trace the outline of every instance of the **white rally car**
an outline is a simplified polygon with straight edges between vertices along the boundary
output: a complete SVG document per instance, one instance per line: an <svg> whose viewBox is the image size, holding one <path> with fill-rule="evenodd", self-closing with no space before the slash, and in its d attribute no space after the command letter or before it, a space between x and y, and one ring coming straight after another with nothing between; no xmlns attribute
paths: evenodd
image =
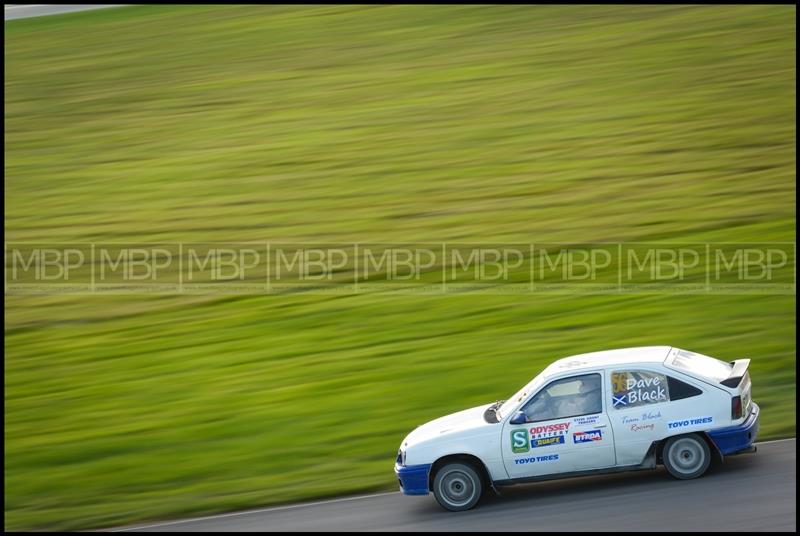
<svg viewBox="0 0 800 536"><path fill-rule="evenodd" d="M662 463L671 475L682 480L700 477L713 461L728 455L755 451L753 444L758 430L759 408L751 399L751 383L748 372L749 358L727 363L707 356L671 347L662 346L620 349L579 355L557 360L507 401L480 406L434 420L415 429L402 442L394 468L404 494L423 495L431 492L445 509L457 511L473 508L485 489L510 484L591 474L654 468Z"/></svg>

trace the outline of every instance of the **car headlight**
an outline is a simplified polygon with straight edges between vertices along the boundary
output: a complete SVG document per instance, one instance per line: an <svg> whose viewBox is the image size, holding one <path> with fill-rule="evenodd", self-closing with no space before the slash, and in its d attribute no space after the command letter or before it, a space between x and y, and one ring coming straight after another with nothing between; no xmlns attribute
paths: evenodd
<svg viewBox="0 0 800 536"><path fill-rule="evenodd" d="M405 452L401 449L399 449L396 461L400 466L405 466L406 457Z"/></svg>

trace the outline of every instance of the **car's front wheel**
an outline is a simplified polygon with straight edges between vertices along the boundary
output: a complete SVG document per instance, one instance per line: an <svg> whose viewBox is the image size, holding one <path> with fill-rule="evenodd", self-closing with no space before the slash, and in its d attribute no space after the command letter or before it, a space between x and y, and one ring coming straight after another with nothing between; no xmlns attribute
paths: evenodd
<svg viewBox="0 0 800 536"><path fill-rule="evenodd" d="M483 485L479 473L471 466L464 463L448 463L440 468L435 475L433 485L433 492L436 499L443 508L453 511L460 511L467 510L475 506L480 498L483 490Z"/></svg>
<svg viewBox="0 0 800 536"><path fill-rule="evenodd" d="M678 479L691 479L696 478L704 474L710 465L711 453L708 444L696 433L669 438L664 446L662 458L665 466L670 475Z"/></svg>

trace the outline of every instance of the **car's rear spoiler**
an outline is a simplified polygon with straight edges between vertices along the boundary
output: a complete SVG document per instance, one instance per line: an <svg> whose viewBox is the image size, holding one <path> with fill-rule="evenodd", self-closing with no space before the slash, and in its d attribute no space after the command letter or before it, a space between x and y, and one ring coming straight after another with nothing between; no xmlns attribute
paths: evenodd
<svg viewBox="0 0 800 536"><path fill-rule="evenodd" d="M750 363L750 359L740 359L731 362L733 367L729 376L724 380L720 382L723 386L734 388L738 387L747 371Z"/></svg>

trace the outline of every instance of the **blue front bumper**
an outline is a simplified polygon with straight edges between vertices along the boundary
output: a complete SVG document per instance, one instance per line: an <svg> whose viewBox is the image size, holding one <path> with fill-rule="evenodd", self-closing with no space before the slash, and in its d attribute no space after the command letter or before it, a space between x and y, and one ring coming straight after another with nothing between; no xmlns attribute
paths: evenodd
<svg viewBox="0 0 800 536"><path fill-rule="evenodd" d="M733 454L750 448L755 440L759 429L759 420L760 408L753 402L751 412L747 419L740 425L709 431L708 434L721 453L724 455Z"/></svg>
<svg viewBox="0 0 800 536"><path fill-rule="evenodd" d="M407 495L425 495L429 493L428 480L431 464L426 464L407 466L402 466L395 464L395 471L400 483L400 488L403 493Z"/></svg>

